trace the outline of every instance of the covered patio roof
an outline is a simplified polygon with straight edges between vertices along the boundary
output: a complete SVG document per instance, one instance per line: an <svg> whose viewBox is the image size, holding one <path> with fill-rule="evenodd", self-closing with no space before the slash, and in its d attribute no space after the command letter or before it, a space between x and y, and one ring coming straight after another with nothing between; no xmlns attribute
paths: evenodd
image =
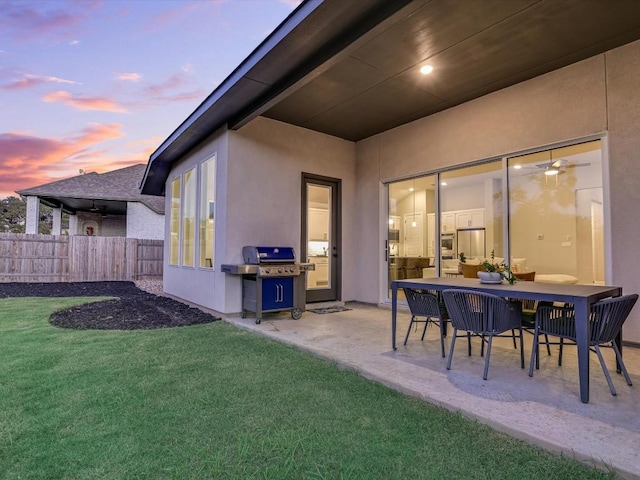
<svg viewBox="0 0 640 480"><path fill-rule="evenodd" d="M75 214L79 211L104 214L123 215L127 213L127 202L141 202L156 213L164 214L164 199L154 196L141 195L138 188L140 179L145 169L143 163L101 174L92 172L66 179L17 191L20 196L37 196L41 202L51 207L60 208L67 213Z"/></svg>
<svg viewBox="0 0 640 480"><path fill-rule="evenodd" d="M231 129L237 129L259 115L353 141L357 141L604 52L640 38L640 2L597 0L494 0L461 2L449 0L369 0L365 2L346 2L342 0L306 0L173 132L151 156L142 182L142 194L164 195L164 185L172 164L225 123ZM422 75L419 68L427 63L434 68L430 75Z"/></svg>

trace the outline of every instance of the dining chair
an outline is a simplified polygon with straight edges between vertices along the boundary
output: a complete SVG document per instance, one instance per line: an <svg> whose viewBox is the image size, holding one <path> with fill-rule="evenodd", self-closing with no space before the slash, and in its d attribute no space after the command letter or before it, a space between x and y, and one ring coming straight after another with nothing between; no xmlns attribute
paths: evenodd
<svg viewBox="0 0 640 480"><path fill-rule="evenodd" d="M638 294L631 294L599 301L592 305L589 317L590 337L589 342L590 350L596 353L608 384L610 391L613 396L617 395L615 388L601 352L601 346L614 349L616 359L628 385L632 386L632 383L615 340L633 307L638 299ZM560 345L558 366L562 364L563 347L566 340L575 345L576 340L575 311L573 307L545 306L538 307L535 320L534 341L528 376L533 377L534 361L536 359L536 369L540 368L537 360L539 343L555 344ZM539 341L541 334L559 337L559 341L550 342L546 338L544 342Z"/></svg>
<svg viewBox="0 0 640 480"><path fill-rule="evenodd" d="M472 265L464 263L461 263L461 269L463 277L464 278L473 278L477 279L478 278L477 273L478 272L483 270L485 268L481 265Z"/></svg>
<svg viewBox="0 0 640 480"><path fill-rule="evenodd" d="M444 338L446 334L445 322L447 317L444 305L439 299L436 293L433 293L423 290L404 288L406 298L412 317L404 341L404 345L406 345L413 325L419 323L424 323L424 327L421 338L423 342L428 324L433 324L439 328L440 335L441 353L444 358L445 354Z"/></svg>
<svg viewBox="0 0 640 480"><path fill-rule="evenodd" d="M550 302L539 302L538 300L524 299L519 300L522 304L522 330L533 335L535 330L535 317L538 307L546 305L550 306L554 304ZM551 351L548 341L548 337L545 333L545 340L547 353L550 357ZM539 363L539 356L536 360L537 366Z"/></svg>
<svg viewBox="0 0 640 480"><path fill-rule="evenodd" d="M513 274L518 280L527 281L535 281L535 277L536 271L531 271L533 272L513 272Z"/></svg>
<svg viewBox="0 0 640 480"><path fill-rule="evenodd" d="M466 336L468 340L468 354L471 355L471 336L479 336L482 342L481 355L484 354L485 341L487 348L483 375L483 379L487 380L493 338L500 336L512 336L512 334L502 335L513 330L519 330L521 366L524 370L524 360L523 337L521 325L521 308L519 303L514 303L500 297L491 294L461 289L447 289L442 292L454 331L452 337L447 367L448 371L451 366L456 339L458 337ZM460 330L466 332L463 336L458 334Z"/></svg>

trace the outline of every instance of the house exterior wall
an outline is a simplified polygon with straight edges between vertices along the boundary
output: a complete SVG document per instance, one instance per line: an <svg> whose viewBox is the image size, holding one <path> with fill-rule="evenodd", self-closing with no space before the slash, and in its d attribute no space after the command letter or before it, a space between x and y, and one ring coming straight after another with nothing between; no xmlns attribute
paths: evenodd
<svg viewBox="0 0 640 480"><path fill-rule="evenodd" d="M126 215L108 215L98 220L100 231L100 236L107 237L127 237L127 232L126 228L127 226L126 219Z"/></svg>
<svg viewBox="0 0 640 480"><path fill-rule="evenodd" d="M222 128L215 132L205 141L174 165L167 179L165 201L163 286L164 292L193 304L198 305L220 312L224 312L224 275L220 271L221 257L225 242L224 231L217 225L224 224L226 205L226 167L228 151L228 133L226 128ZM197 266L192 267L169 265L170 252L171 182L189 170L216 155L216 227L217 231L214 255L214 268L202 268ZM199 246L197 242L194 249L198 253Z"/></svg>
<svg viewBox="0 0 640 480"><path fill-rule="evenodd" d="M610 269L609 283L622 286L625 293L640 292L640 256L636 255L635 231L640 203L640 176L637 172L638 156L640 149L640 94L636 80L640 74L640 41L628 45L505 89L358 142L357 147L357 188L356 217L359 249L357 263L362 273L356 285L356 299L367 302L379 302L387 265L383 262L368 262L369 258L381 258L380 248L383 244L385 207L382 184L395 179L483 159L497 157L547 145L606 133L604 155L608 160L609 183L605 175L605 194L609 190L610 224L608 258ZM635 310L625 326L625 340L640 342L640 309Z"/></svg>
<svg viewBox="0 0 640 480"><path fill-rule="evenodd" d="M351 216L355 208L355 143L266 118L259 117L237 132L230 132L229 149L227 205L225 229L226 245L224 256L226 263L238 263L242 261L241 249L243 245L280 245L293 246L297 255L301 252L301 231L302 211L301 196L303 172L336 178L342 180L342 273L342 288L340 299L347 301L356 299L355 285L358 276L354 261L356 252L355 231ZM226 311L235 312L240 311L240 281L238 277L227 276L228 297Z"/></svg>
<svg viewBox="0 0 640 480"><path fill-rule="evenodd" d="M164 215L156 213L141 202L127 202L126 229L126 235L128 238L149 239L156 239L160 240L164 239Z"/></svg>
<svg viewBox="0 0 640 480"><path fill-rule="evenodd" d="M216 153L216 235L214 269L206 269L171 266L164 262L164 290L169 294L223 313L239 312L241 308L241 278L220 272L220 265L226 263L242 263L242 246L247 245L292 245L298 255L301 250L301 189L303 172L338 178L342 180L342 206L344 212L352 212L355 207L355 143L261 117L254 120L238 131L220 130L174 167L167 181L167 192L172 180ZM343 285L341 295L344 300L355 299L353 259L355 255L355 231L349 216L345 214L342 227ZM165 238L169 238L169 213L165 222ZM168 259L169 242L165 242L165 259ZM170 212L170 200L168 196L165 212Z"/></svg>

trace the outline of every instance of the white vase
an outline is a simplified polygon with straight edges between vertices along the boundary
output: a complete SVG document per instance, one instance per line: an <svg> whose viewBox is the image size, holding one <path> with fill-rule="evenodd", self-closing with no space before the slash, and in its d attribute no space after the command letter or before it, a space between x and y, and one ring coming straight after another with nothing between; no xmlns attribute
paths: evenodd
<svg viewBox="0 0 640 480"><path fill-rule="evenodd" d="M501 283L502 279L501 274L498 272L493 272L479 271L477 274L479 278L481 283Z"/></svg>

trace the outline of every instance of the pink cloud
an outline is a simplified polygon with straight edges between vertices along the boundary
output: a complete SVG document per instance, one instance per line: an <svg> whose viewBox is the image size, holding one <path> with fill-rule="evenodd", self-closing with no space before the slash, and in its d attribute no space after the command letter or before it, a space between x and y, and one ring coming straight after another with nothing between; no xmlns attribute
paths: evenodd
<svg viewBox="0 0 640 480"><path fill-rule="evenodd" d="M119 73L115 74L115 78L119 80L132 81L137 82L135 81L139 81L142 77L142 74L131 72L133 73Z"/></svg>
<svg viewBox="0 0 640 480"><path fill-rule="evenodd" d="M0 86L1 89L6 90L22 90L36 87L40 85L51 83L72 84L80 84L77 82L53 76L43 76L28 74L24 74L21 78L3 86Z"/></svg>
<svg viewBox="0 0 640 480"><path fill-rule="evenodd" d="M162 96L167 91L177 89L185 85L186 80L183 75L177 74L170 77L164 81L160 83L149 85L144 89L144 94L151 96Z"/></svg>
<svg viewBox="0 0 640 480"><path fill-rule="evenodd" d="M123 106L119 105L117 101L103 97L75 96L66 91L60 90L43 95L43 100L47 102L57 102L81 110L96 110L123 113L127 111Z"/></svg>
<svg viewBox="0 0 640 480"><path fill-rule="evenodd" d="M105 141L119 138L124 135L119 124L93 124L82 130L76 135L66 139L44 138L18 133L8 133L0 134L0 197L6 196L17 190L46 183L56 177L55 172L63 169L65 165L72 165L81 160L84 167L90 159L93 164L101 153L95 146Z"/></svg>
<svg viewBox="0 0 640 480"><path fill-rule="evenodd" d="M141 97L149 100L153 103L177 102L188 101L197 99L201 99L208 93L202 89L198 89L189 91L175 92L186 86L190 82L184 74L175 74L164 81L159 83L146 86L141 93Z"/></svg>
<svg viewBox="0 0 640 480"><path fill-rule="evenodd" d="M86 14L81 10L85 8L93 8L94 4L87 2L79 2L74 4L51 2L35 3L39 7L53 7L48 9L40 8L34 8L31 4L20 2L0 2L0 28L6 32L15 32L23 41L44 36L65 34L70 30L81 25L86 18Z"/></svg>

